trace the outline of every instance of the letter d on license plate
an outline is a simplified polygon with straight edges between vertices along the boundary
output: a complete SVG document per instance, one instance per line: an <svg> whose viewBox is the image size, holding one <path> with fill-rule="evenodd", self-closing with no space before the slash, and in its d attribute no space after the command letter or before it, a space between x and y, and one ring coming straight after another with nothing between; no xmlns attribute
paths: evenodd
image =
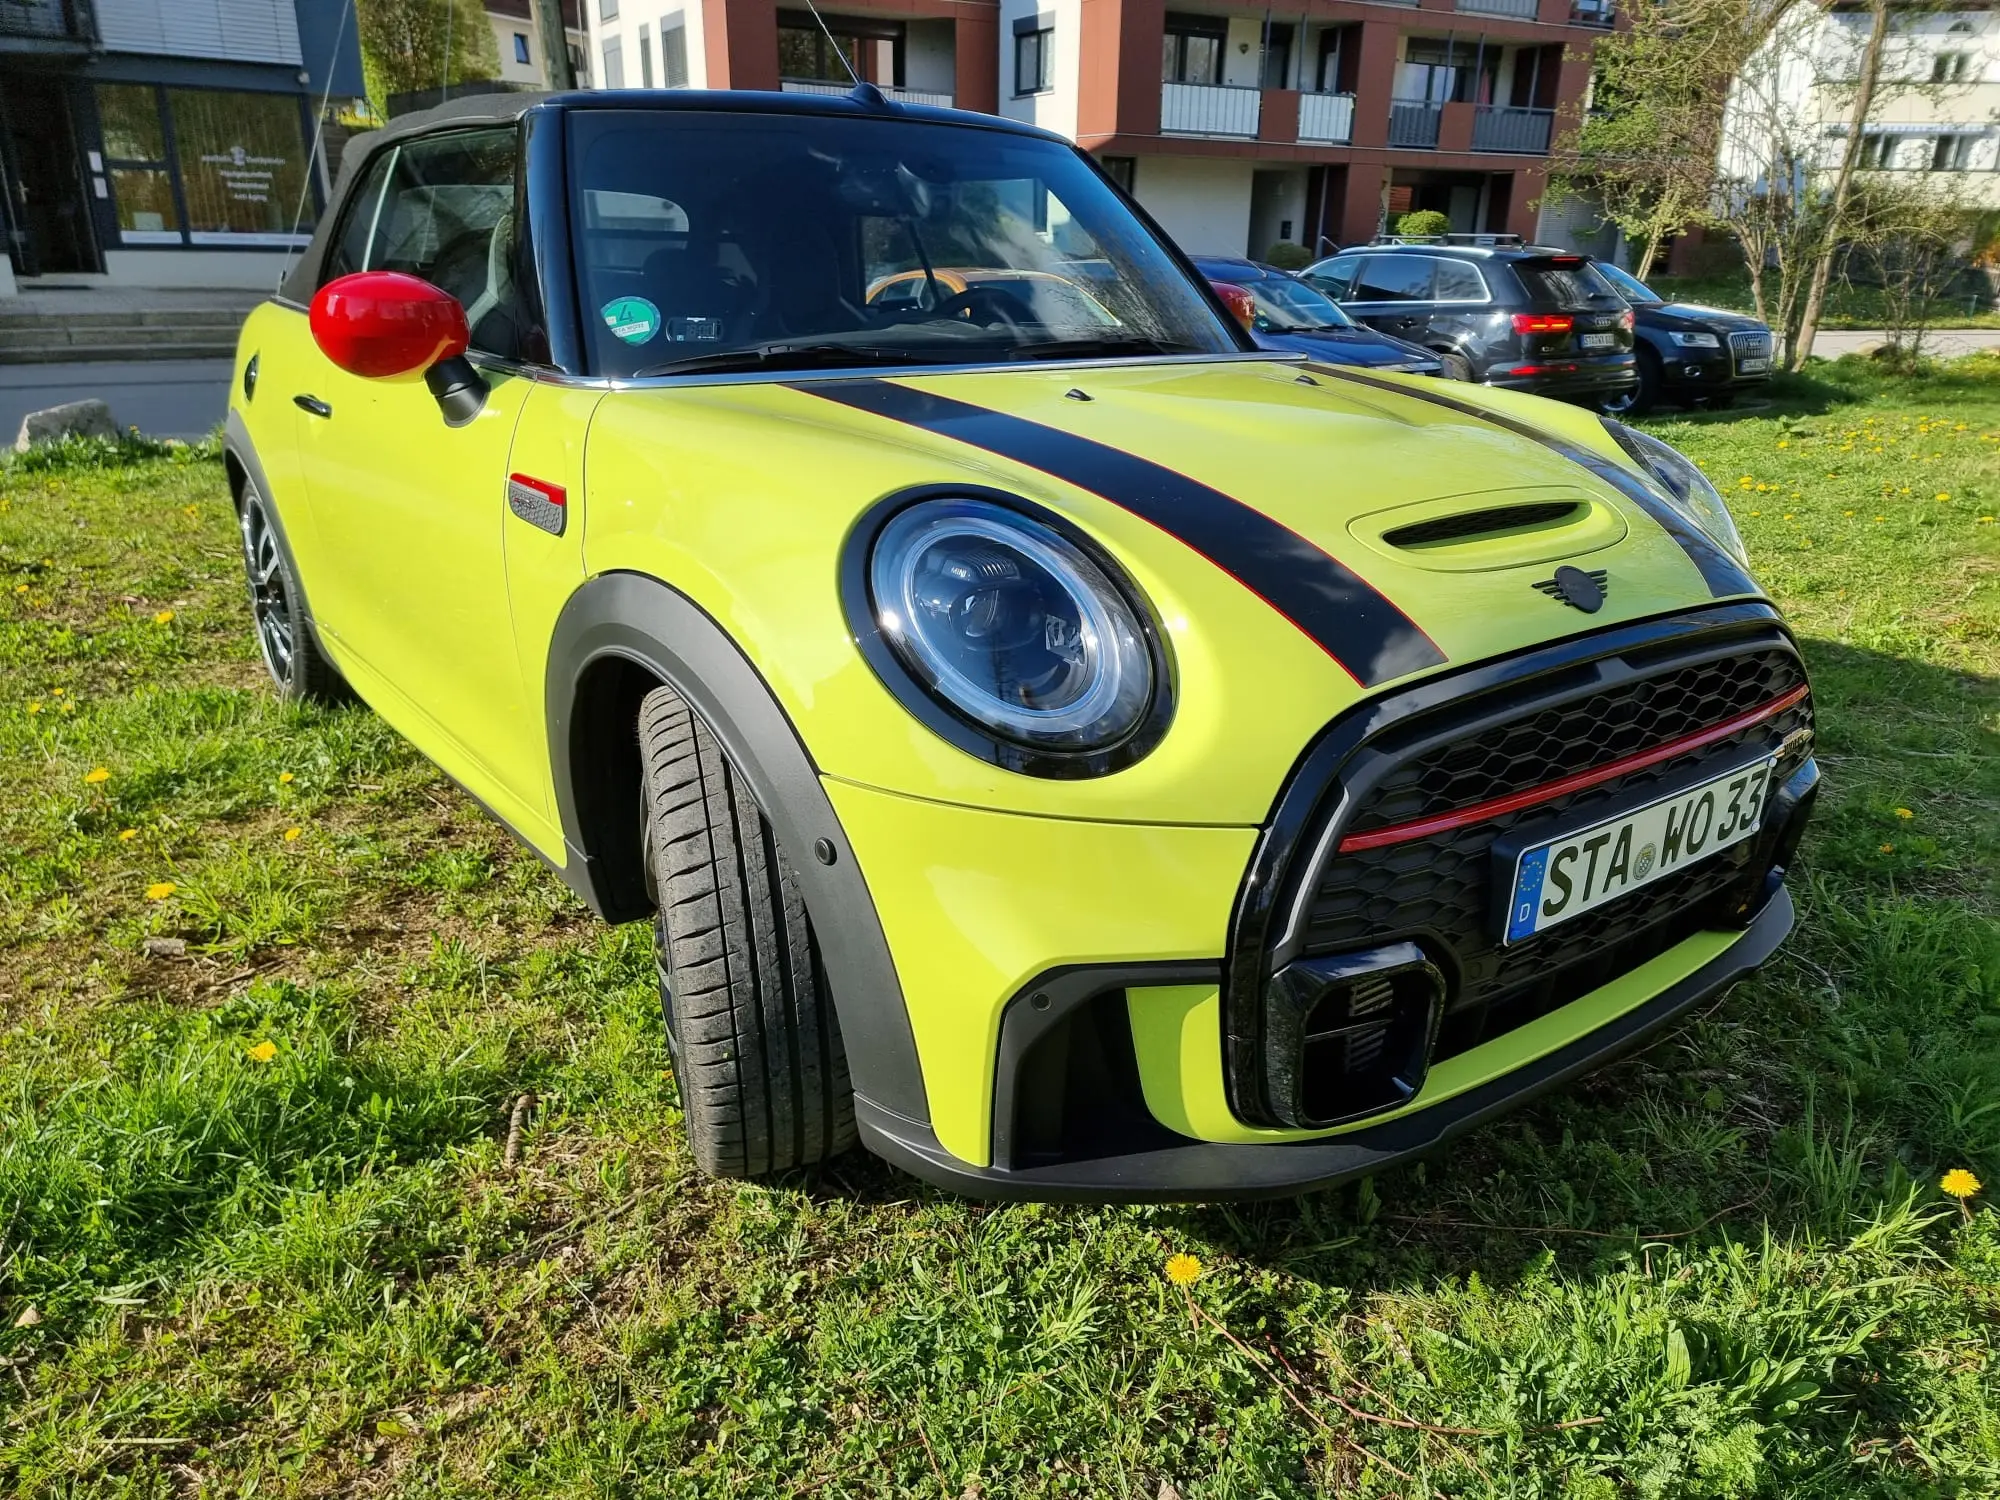
<svg viewBox="0 0 2000 1500"><path fill-rule="evenodd" d="M1752 836L1759 828L1776 756L1770 755L1672 796L1524 850L1517 858L1504 941L1512 944L1582 914Z"/></svg>

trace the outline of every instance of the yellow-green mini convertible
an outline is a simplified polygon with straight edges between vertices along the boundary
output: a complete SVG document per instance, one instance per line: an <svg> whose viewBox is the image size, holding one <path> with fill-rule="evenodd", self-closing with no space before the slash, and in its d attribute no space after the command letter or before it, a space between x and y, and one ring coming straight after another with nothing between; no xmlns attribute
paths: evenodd
<svg viewBox="0 0 2000 1500"><path fill-rule="evenodd" d="M1631 1046L1764 961L1793 920L1783 881L1816 791L1809 685L1793 638L1752 577L1726 506L1697 468L1663 443L1571 405L1258 351L1187 259L1092 159L1056 136L1002 119L893 103L864 83L847 96L621 91L461 100L354 140L311 248L243 330L227 424L228 460L262 655L283 693L365 699L612 922L654 920L666 1029L692 1154L706 1172L765 1178L862 1145L917 1175L975 1195L1054 1199L1214 1199L1299 1192L1416 1155Z"/></svg>

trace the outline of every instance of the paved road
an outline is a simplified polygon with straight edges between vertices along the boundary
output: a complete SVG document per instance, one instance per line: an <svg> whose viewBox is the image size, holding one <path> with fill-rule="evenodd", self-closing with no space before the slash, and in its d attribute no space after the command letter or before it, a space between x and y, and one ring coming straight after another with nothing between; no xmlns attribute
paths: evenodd
<svg viewBox="0 0 2000 1500"><path fill-rule="evenodd" d="M191 439L203 436L223 420L232 365L228 360L180 360L0 365L0 445L11 447L25 413L70 401L99 396L109 403L113 419L120 427L135 426L149 436Z"/></svg>
<svg viewBox="0 0 2000 1500"><path fill-rule="evenodd" d="M1952 357L1982 349L2000 347L2000 329L1934 330L1926 335L1923 346L1926 353L1934 357ZM1818 357L1834 358L1886 340L1886 334L1880 330L1862 330L1842 331L1821 331L1814 340L1813 353Z"/></svg>

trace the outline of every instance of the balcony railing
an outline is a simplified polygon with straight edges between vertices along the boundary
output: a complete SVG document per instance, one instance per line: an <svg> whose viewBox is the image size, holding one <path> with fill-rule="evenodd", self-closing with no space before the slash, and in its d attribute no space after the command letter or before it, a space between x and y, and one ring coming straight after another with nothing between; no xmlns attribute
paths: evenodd
<svg viewBox="0 0 2000 1500"><path fill-rule="evenodd" d="M949 92L928 91L885 85L877 85L884 97L894 102L950 108L954 105L954 95ZM781 89L785 92L837 96L851 92L853 86L847 83L816 80L789 80L781 80Z"/></svg>
<svg viewBox="0 0 2000 1500"><path fill-rule="evenodd" d="M1412 149L1436 149L1443 107L1433 102L1391 100L1388 146Z"/></svg>
<svg viewBox="0 0 2000 1500"><path fill-rule="evenodd" d="M1350 94L1328 93L1305 93L1300 96L1297 134L1300 141L1345 143L1351 140L1355 96Z"/></svg>
<svg viewBox="0 0 2000 1500"><path fill-rule="evenodd" d="M1529 19L1534 19L1538 11L1538 0L1455 0L1455 8L1460 12L1477 13Z"/></svg>
<svg viewBox="0 0 2000 1500"><path fill-rule="evenodd" d="M93 42L97 37L95 17L90 0L0 0L0 37L25 37L57 41Z"/></svg>
<svg viewBox="0 0 2000 1500"><path fill-rule="evenodd" d="M1616 13L1615 0L1571 0L1570 20L1576 24L1608 28L1614 25Z"/></svg>
<svg viewBox="0 0 2000 1500"><path fill-rule="evenodd" d="M1162 83L1161 131L1167 133L1213 136L1255 137L1259 129L1261 90L1247 87Z"/></svg>
<svg viewBox="0 0 2000 1500"><path fill-rule="evenodd" d="M1473 151L1541 155L1548 151L1554 116L1554 110L1504 107L1482 105L1477 107L1474 115L1471 146Z"/></svg>

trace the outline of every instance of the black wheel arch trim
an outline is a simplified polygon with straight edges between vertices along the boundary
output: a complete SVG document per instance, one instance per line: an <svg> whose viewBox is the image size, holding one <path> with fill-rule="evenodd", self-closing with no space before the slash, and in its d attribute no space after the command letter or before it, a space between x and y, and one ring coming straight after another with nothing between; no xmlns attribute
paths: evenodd
<svg viewBox="0 0 2000 1500"><path fill-rule="evenodd" d="M862 1142L888 1161L936 1185L972 1197L1002 1201L1147 1202L1223 1202L1285 1197L1332 1187L1415 1161L1463 1134L1616 1059L1662 1032L1685 1013L1749 975L1773 954L1795 922L1793 902L1781 884L1744 933L1723 953L1645 1002L1544 1056L1459 1095L1338 1136L1297 1142L1217 1143L1185 1139L1172 1146L1045 1167L1005 1170L973 1167L946 1153L929 1130L857 1099L857 1124Z"/></svg>
<svg viewBox="0 0 2000 1500"><path fill-rule="evenodd" d="M326 648L310 606L308 591L290 542L280 502L272 487L240 413L233 407L227 411L224 424L223 443L226 459L238 466L263 499L265 512L288 571L296 586L298 618L322 656L331 662L336 659ZM231 504L241 522L242 494L232 482Z"/></svg>
<svg viewBox="0 0 2000 1500"><path fill-rule="evenodd" d="M634 668L675 688L710 730L769 817L805 898L845 1043L856 1102L918 1124L930 1119L924 1080L898 976L869 888L807 748L767 683L729 634L694 601L655 577L623 570L593 577L572 595L554 626L545 668L546 724L556 798L567 854L564 879L583 900L610 922L638 920L653 913L639 870L604 859L600 851L637 845L637 783L625 798L586 762L602 736L628 734L636 757L636 727L604 719L619 703L599 681L600 675ZM834 855L830 864L816 850L822 840Z"/></svg>

